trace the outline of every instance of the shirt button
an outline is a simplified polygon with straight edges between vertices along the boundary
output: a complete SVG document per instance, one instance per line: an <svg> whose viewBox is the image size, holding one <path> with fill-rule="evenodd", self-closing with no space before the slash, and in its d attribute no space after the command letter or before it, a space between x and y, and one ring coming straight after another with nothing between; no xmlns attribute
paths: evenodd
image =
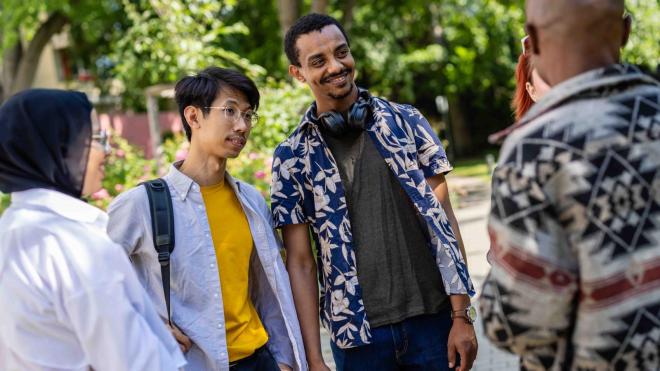
<svg viewBox="0 0 660 371"><path fill-rule="evenodd" d="M218 294L216 292L214 295L215 298L218 298Z"/></svg>
<svg viewBox="0 0 660 371"><path fill-rule="evenodd" d="M214 268L215 266L212 262L210 265L211 268Z"/></svg>
<svg viewBox="0 0 660 371"><path fill-rule="evenodd" d="M223 326L220 322L217 326L220 330Z"/></svg>
<svg viewBox="0 0 660 371"><path fill-rule="evenodd" d="M200 210L204 208L203 207L202 205L198 205L198 207Z"/></svg>

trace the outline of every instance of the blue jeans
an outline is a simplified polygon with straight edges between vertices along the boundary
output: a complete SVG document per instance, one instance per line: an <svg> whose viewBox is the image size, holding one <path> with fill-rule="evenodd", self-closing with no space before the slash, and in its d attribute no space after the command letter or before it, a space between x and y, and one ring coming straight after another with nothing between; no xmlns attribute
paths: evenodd
<svg viewBox="0 0 660 371"><path fill-rule="evenodd" d="M452 323L450 316L450 307L437 314L412 317L392 325L387 325L371 329L372 343L367 345L348 349L341 349L331 342L331 346L336 366L338 371L353 371L376 370L381 371L408 370L441 371L453 370L448 367L447 345L449 333Z"/></svg>
<svg viewBox="0 0 660 371"><path fill-rule="evenodd" d="M264 344L264 346L255 351L253 354L245 358L232 363L230 363L230 371L281 371L276 361L271 353Z"/></svg>

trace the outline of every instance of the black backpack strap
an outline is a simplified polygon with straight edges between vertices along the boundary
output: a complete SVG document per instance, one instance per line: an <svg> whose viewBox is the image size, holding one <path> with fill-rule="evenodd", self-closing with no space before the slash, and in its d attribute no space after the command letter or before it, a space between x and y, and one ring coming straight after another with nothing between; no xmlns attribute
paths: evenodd
<svg viewBox="0 0 660 371"><path fill-rule="evenodd" d="M150 207L153 241L154 246L158 254L158 258L161 268L162 284L167 308L168 322L171 326L170 301L170 256L174 248L174 221L172 201L168 185L162 178L157 178L143 183L147 192Z"/></svg>

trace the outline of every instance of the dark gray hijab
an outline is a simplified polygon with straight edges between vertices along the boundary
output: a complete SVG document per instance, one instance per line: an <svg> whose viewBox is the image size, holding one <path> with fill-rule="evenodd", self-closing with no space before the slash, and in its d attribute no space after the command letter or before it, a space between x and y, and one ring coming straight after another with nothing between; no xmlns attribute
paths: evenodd
<svg viewBox="0 0 660 371"><path fill-rule="evenodd" d="M81 197L82 190L91 142L92 132L91 114L92 106L83 93L57 90L33 89L16 94L0 106L0 191L6 193L21 191L36 188L45 188L55 190L77 198Z"/></svg>

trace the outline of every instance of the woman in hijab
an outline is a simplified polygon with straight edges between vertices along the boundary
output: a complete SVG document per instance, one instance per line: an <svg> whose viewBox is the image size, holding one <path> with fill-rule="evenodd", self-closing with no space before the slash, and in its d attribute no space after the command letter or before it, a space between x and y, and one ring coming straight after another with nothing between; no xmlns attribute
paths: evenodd
<svg viewBox="0 0 660 371"><path fill-rule="evenodd" d="M100 131L91 105L83 93L51 90L29 90L13 96L0 109L0 192L11 193L12 203L0 219L0 300L2 304L0 326L0 370L175 370L186 364L177 344L154 309L121 248L113 243L106 234L107 214L80 199L101 188L105 155L108 149L107 136Z"/></svg>

